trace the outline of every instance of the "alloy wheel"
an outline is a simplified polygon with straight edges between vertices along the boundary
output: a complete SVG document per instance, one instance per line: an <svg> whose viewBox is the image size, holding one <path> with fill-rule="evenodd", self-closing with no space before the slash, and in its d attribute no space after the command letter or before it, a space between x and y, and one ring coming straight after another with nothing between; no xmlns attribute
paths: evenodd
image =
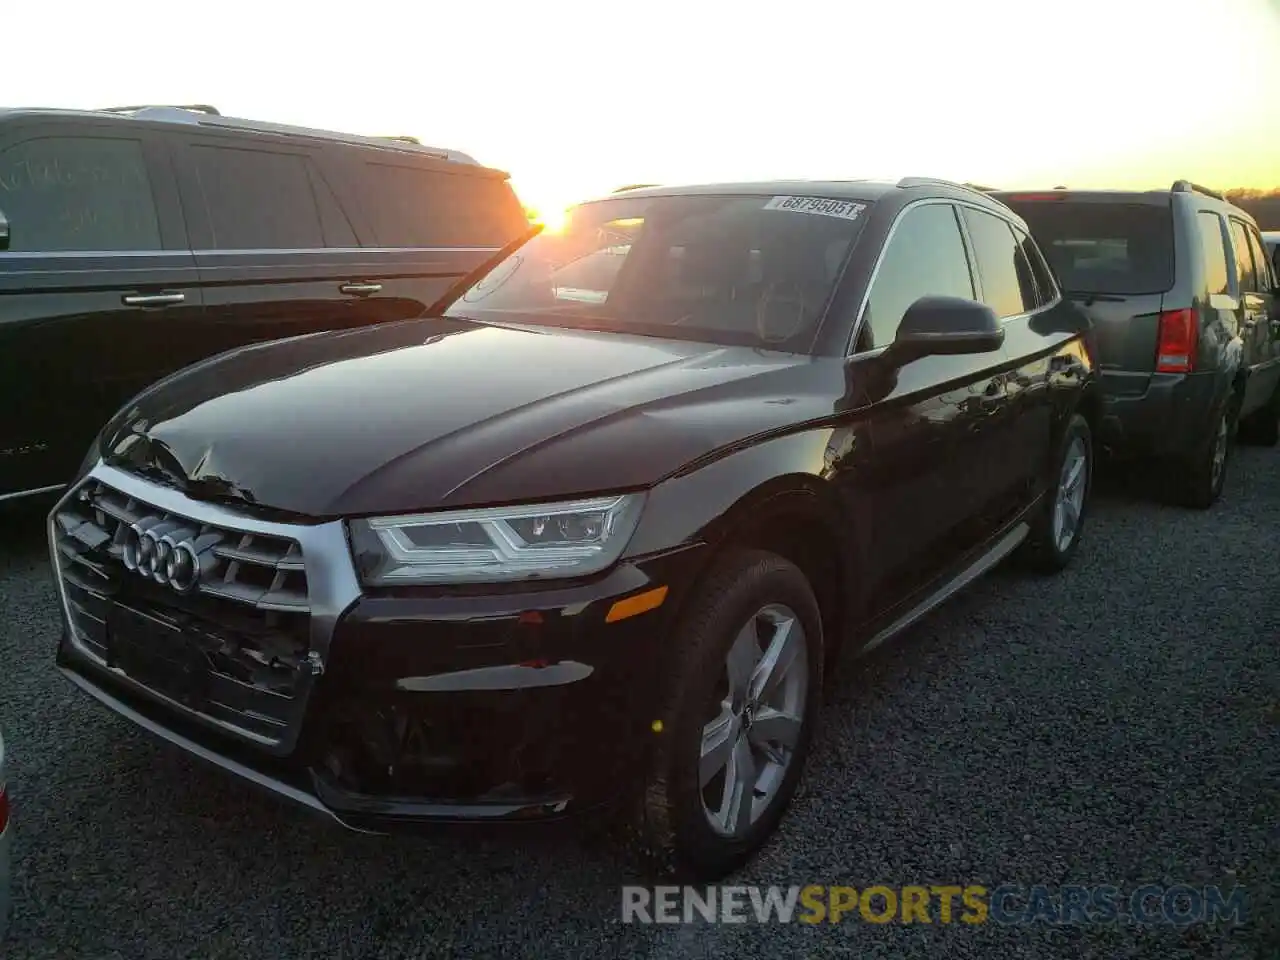
<svg viewBox="0 0 1280 960"><path fill-rule="evenodd" d="M704 812L713 830L722 837L740 838L770 809L792 763L804 724L809 682L807 638L800 617L788 606L773 603L757 610L739 630L729 650L712 718L703 728L699 762L699 778Z"/></svg>
<svg viewBox="0 0 1280 960"><path fill-rule="evenodd" d="M1072 441L1066 452L1059 481L1053 515L1053 535L1055 545L1060 552L1064 552L1069 548L1077 533L1083 511L1086 492L1088 467L1088 452L1083 438L1077 436Z"/></svg>

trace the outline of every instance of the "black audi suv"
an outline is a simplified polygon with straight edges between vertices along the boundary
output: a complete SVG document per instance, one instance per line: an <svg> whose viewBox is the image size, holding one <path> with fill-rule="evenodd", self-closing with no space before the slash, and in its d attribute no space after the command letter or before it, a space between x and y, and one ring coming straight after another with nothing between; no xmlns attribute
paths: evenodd
<svg viewBox="0 0 1280 960"><path fill-rule="evenodd" d="M988 195L941 181L913 177L897 182L780 182L631 190L577 207L565 227L511 248L440 315L241 348L172 376L138 395L104 427L48 525L66 629L56 658L64 675L110 708L202 759L355 828L379 831L428 822L557 820L600 808L633 810L664 863L688 874L716 878L742 864L776 827L796 787L834 658L874 649L1012 553L1043 571L1063 568L1078 547L1087 503L1099 406L1087 319L1062 295L1022 220Z"/></svg>

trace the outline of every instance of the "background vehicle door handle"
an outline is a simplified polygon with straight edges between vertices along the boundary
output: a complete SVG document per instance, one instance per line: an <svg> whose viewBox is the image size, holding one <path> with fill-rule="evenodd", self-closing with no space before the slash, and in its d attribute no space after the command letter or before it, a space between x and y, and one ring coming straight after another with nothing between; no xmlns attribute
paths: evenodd
<svg viewBox="0 0 1280 960"><path fill-rule="evenodd" d="M382 284L369 282L350 282L340 285L339 290L344 294L359 296L367 296L379 293L382 289Z"/></svg>
<svg viewBox="0 0 1280 960"><path fill-rule="evenodd" d="M147 294L127 294L122 297L122 303L128 306L151 307L158 307L178 305L185 302L185 295L181 293L171 292L167 293Z"/></svg>

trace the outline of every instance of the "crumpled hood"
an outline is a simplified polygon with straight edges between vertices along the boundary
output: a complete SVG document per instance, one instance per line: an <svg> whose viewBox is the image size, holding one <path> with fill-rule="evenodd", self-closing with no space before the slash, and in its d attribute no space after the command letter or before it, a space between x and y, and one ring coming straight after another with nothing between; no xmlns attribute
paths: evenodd
<svg viewBox="0 0 1280 960"><path fill-rule="evenodd" d="M827 361L750 349L549 328L492 326L448 319L424 319L347 332L320 334L234 351L172 376L139 395L104 431L101 447L108 459L166 470L197 489L234 490L259 506L317 518L373 514L540 499L646 486L728 443L807 419L831 415L833 395L842 393L841 366Z"/></svg>

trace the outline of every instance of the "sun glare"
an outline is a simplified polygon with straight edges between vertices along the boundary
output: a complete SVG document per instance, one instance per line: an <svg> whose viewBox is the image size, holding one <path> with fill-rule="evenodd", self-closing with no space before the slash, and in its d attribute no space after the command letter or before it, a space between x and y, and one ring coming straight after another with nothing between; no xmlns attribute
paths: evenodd
<svg viewBox="0 0 1280 960"><path fill-rule="evenodd" d="M561 233L566 226L568 218L568 209L554 206L540 210L533 218L534 222L541 224L545 232L552 233Z"/></svg>

